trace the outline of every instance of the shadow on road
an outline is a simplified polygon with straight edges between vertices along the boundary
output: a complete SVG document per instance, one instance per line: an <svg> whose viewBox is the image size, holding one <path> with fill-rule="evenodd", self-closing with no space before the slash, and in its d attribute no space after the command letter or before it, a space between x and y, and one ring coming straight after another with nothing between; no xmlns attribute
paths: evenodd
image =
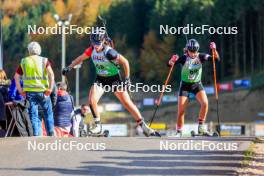
<svg viewBox="0 0 264 176"><path fill-rule="evenodd" d="M74 169L61 168L43 167L36 167L26 168L27 171L46 171L56 172L65 175L237 175L236 169L241 167L240 161L243 159L243 152L235 151L228 152L226 151L170 151L163 152L159 150L143 150L139 151L131 150L107 150L106 152L110 152L111 156L104 156L101 161L92 161L91 158L87 161L80 162L80 165L85 165ZM118 154L114 153L118 151Z"/></svg>
<svg viewBox="0 0 264 176"><path fill-rule="evenodd" d="M164 169L142 168L135 168L131 169L116 167L105 166L91 165L81 169L71 169L49 168L30 168L25 170L27 170L40 172L43 171L52 171L65 175L101 175L99 176L108 175L118 175L122 176L127 175L226 175L236 175L236 171L235 173L234 170L228 170L206 169L190 169L192 168L184 169L178 168Z"/></svg>

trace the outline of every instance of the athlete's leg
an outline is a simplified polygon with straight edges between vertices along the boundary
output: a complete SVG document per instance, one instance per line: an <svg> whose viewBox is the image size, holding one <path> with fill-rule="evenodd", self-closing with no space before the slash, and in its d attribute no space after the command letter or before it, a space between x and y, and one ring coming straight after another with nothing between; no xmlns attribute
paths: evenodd
<svg viewBox="0 0 264 176"><path fill-rule="evenodd" d="M97 105L100 99L104 92L103 88L99 86L96 84L94 84L91 88L89 92L88 104L89 104L91 112L93 116L95 124L95 127L89 131L93 132L91 133L101 133L102 128L100 122L100 114L98 110L98 105Z"/></svg>
<svg viewBox="0 0 264 176"><path fill-rule="evenodd" d="M144 134L147 136L157 135L157 132L156 132L147 125L141 115L138 109L132 101L127 91L118 91L118 89L115 93L115 96L119 99L122 104L131 114L136 121L139 126L141 126L142 129Z"/></svg>
<svg viewBox="0 0 264 176"><path fill-rule="evenodd" d="M207 96L204 90L199 91L196 95L196 98L200 104L199 120L198 118L199 121L199 124L203 124L205 122L208 111L208 101Z"/></svg>
<svg viewBox="0 0 264 176"><path fill-rule="evenodd" d="M128 110L136 121L138 121L142 119L142 117L138 109L132 101L127 91L117 91L116 90L115 95L126 109Z"/></svg>
<svg viewBox="0 0 264 176"><path fill-rule="evenodd" d="M100 121L100 114L98 110L98 103L100 99L104 92L102 88L96 84L93 84L89 92L88 103L90 107L91 111L92 114L95 120L96 121Z"/></svg>
<svg viewBox="0 0 264 176"><path fill-rule="evenodd" d="M178 109L177 124L176 129L179 131L181 131L183 127L184 123L185 110L187 106L189 101L187 96L178 96Z"/></svg>

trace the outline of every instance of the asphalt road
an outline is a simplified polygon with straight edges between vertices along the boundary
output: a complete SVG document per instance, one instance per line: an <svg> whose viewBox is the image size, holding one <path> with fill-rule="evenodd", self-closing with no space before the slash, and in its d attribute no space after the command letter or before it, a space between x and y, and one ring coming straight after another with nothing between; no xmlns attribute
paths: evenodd
<svg viewBox="0 0 264 176"><path fill-rule="evenodd" d="M236 170L241 167L241 162L243 159L243 153L249 146L253 138L241 137L217 138L136 138L129 137L119 138L49 138L51 137L41 138L12 138L0 139L0 176L50 176L73 175L77 176L82 175L179 175L237 175Z"/></svg>

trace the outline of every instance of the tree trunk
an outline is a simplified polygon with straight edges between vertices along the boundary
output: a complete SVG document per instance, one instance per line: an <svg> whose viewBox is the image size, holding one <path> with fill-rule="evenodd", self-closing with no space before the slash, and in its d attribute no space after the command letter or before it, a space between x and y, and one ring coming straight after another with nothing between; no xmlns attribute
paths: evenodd
<svg viewBox="0 0 264 176"><path fill-rule="evenodd" d="M238 40L237 39L239 34L238 34L234 36L234 52L235 66L235 77L238 77L240 73L239 66L239 60L238 45ZM239 24L235 25L238 26L238 25Z"/></svg>
<svg viewBox="0 0 264 176"><path fill-rule="evenodd" d="M261 39L258 41L260 41L259 46L260 44L259 48L260 58L259 57L260 61L260 71L263 71L264 69L264 60L263 56L264 48L264 33L263 35L264 30L263 25L264 27L264 12L261 10L259 14L259 32L260 36L257 38Z"/></svg>
<svg viewBox="0 0 264 176"><path fill-rule="evenodd" d="M247 68L246 57L246 13L242 19L242 39L243 49L242 54L243 52L242 56L243 54L243 76L246 76L247 69L245 68Z"/></svg>
<svg viewBox="0 0 264 176"><path fill-rule="evenodd" d="M251 65L250 63L251 67L251 74L255 73L254 72L254 59L255 61L254 54L254 35L253 37L254 30L253 25L251 25L250 30L250 54L251 52L250 57Z"/></svg>
<svg viewBox="0 0 264 176"><path fill-rule="evenodd" d="M261 71L262 63L262 57L261 46L262 48L261 42L262 44L261 37L262 39L261 35L262 37L261 29L262 25L261 27L261 12L259 12L257 18L257 42L256 40L257 44L257 69L259 71ZM258 40L259 39L261 40Z"/></svg>
<svg viewBox="0 0 264 176"><path fill-rule="evenodd" d="M263 10L261 15L262 21L262 25L261 23L262 28L260 29L262 29L261 34L262 32L262 38L260 39L262 43L262 48L261 46L262 50L261 52L262 54L262 59L261 57L262 63L262 67L263 65L262 70L263 72L264 70L264 55L263 57L264 49L264 33L263 35L264 31L264 27L263 29L264 23L264 14Z"/></svg>
<svg viewBox="0 0 264 176"><path fill-rule="evenodd" d="M233 49L233 37L230 37L228 41L229 45L229 66L228 64L229 70L229 75L232 77L234 77L234 69L236 69L232 67L234 64Z"/></svg>

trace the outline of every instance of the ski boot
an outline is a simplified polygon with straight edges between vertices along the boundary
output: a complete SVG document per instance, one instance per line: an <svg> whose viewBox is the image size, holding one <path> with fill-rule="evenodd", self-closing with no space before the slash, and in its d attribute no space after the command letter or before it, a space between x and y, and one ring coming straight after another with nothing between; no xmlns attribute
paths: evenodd
<svg viewBox="0 0 264 176"><path fill-rule="evenodd" d="M161 135L159 133L148 126L142 118L138 123L138 125L142 128L143 132L143 133L146 137L153 136L161 137Z"/></svg>
<svg viewBox="0 0 264 176"><path fill-rule="evenodd" d="M176 130L176 133L173 133L168 136L169 137L178 137L176 138L181 137L182 137L182 131L183 130L180 129Z"/></svg>
<svg viewBox="0 0 264 176"><path fill-rule="evenodd" d="M175 138L176 137L182 137L182 130L180 129L179 128L176 132Z"/></svg>
<svg viewBox="0 0 264 176"><path fill-rule="evenodd" d="M204 124L199 124L198 127L198 134L197 134L193 131L191 131L191 135L192 137L199 136L215 137L217 137L220 135L216 132L211 133L207 131Z"/></svg>
<svg viewBox="0 0 264 176"><path fill-rule="evenodd" d="M209 136L210 134L207 130L205 126L206 125L200 124L198 126L198 135L205 136Z"/></svg>
<svg viewBox="0 0 264 176"><path fill-rule="evenodd" d="M95 121L95 124L93 128L88 131L92 134L100 134L102 131L102 126L100 122L101 121Z"/></svg>
<svg viewBox="0 0 264 176"><path fill-rule="evenodd" d="M87 136L92 137L108 137L110 136L109 131L110 130L106 130L102 131L102 126L100 122L101 121L96 121L94 127L91 129L89 129Z"/></svg>

